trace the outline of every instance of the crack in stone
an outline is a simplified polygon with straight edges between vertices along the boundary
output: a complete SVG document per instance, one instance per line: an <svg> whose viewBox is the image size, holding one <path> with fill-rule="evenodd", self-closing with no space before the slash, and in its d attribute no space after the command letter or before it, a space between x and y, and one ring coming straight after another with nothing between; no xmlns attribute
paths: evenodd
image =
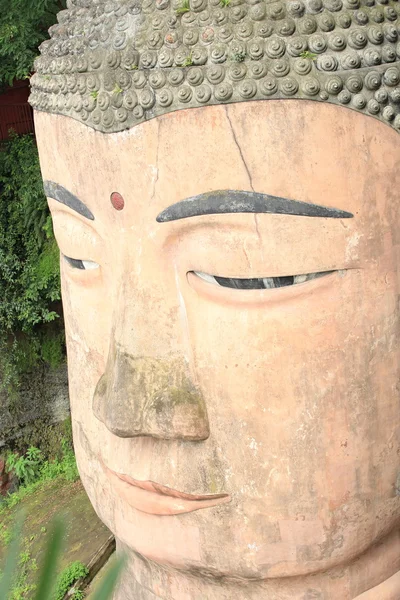
<svg viewBox="0 0 400 600"><path fill-rule="evenodd" d="M232 133L233 138L238 150L244 166L249 179L250 186L253 192L254 191L255 191L253 186L252 179L249 169L245 160L240 146L237 139L236 134L233 128L232 124L228 111L228 107L224 106L226 116L229 123L230 129Z"/></svg>
<svg viewBox="0 0 400 600"><path fill-rule="evenodd" d="M240 146L236 136L229 114L228 110L228 106L224 106L225 112L232 134L235 143L239 152L242 161L249 179L250 186L253 192L254 190L251 174L249 170L248 166L245 160ZM257 214L254 214L254 219L255 227L258 239L261 244L262 241L257 218ZM250 264L246 251L245 253L247 259Z"/></svg>
<svg viewBox="0 0 400 600"><path fill-rule="evenodd" d="M260 234L258 222L257 217L258 216L255 212L254 217L255 227L258 239L261 244L262 241L261 234Z"/></svg>
<svg viewBox="0 0 400 600"><path fill-rule="evenodd" d="M248 266L251 270L252 267L250 259L246 248L245 243L243 243L243 251L247 261L248 265Z"/></svg>

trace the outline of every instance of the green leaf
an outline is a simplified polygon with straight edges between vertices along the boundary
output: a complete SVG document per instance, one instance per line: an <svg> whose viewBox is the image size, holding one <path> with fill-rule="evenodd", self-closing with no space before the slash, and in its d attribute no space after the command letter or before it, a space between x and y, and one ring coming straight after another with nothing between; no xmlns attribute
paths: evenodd
<svg viewBox="0 0 400 600"><path fill-rule="evenodd" d="M55 520L52 526L49 542L46 551L44 562L41 569L41 573L34 600L51 600L52 592L56 582L55 575L62 548L62 541L64 533L64 527L60 520Z"/></svg>
<svg viewBox="0 0 400 600"><path fill-rule="evenodd" d="M118 557L113 565L104 577L104 578L101 584L97 589L94 594L92 600L111 600L113 592L117 583L122 570L126 562L126 558L127 557L123 556Z"/></svg>
<svg viewBox="0 0 400 600"><path fill-rule="evenodd" d="M22 513L17 520L16 525L15 523L14 537L10 545L7 553L4 572L0 580L0 599L7 599L11 591L18 567L20 546L21 544L21 537L23 518Z"/></svg>

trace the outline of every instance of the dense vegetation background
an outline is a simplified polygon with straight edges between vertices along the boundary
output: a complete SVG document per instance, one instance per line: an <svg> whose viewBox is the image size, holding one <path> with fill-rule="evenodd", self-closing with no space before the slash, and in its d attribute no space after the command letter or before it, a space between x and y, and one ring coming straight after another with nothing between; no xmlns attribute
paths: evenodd
<svg viewBox="0 0 400 600"><path fill-rule="evenodd" d="M41 361L54 366L62 361L64 349L58 260L58 254L42 184L36 145L34 135L14 137L2 146L0 154L0 372L1 386L11 392L18 388L21 374L28 372ZM56 22L56 14L65 7L66 0L0 0L0 92L17 80L28 78L32 71L34 59L38 54L38 45L48 37L47 29Z"/></svg>
<svg viewBox="0 0 400 600"><path fill-rule="evenodd" d="M38 54L38 47L42 41L48 38L48 28L55 23L57 12L66 7L66 0L0 0L0 85L5 84L11 85L14 80L27 78L32 71L34 59Z"/></svg>
<svg viewBox="0 0 400 600"><path fill-rule="evenodd" d="M36 144L33 136L13 136L0 154L0 369L2 376L2 385L10 390L17 388L20 374L29 371L41 360L53 366L59 365L63 355L63 331L61 315L59 271L59 255L52 229L51 220L43 190Z"/></svg>

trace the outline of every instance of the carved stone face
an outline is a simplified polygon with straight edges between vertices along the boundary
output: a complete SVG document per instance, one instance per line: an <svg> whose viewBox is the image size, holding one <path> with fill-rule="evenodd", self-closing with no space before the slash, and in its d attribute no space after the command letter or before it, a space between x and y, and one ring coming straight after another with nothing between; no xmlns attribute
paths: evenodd
<svg viewBox="0 0 400 600"><path fill-rule="evenodd" d="M58 184L46 184L60 250L71 398L76 450L82 479L98 514L123 543L147 558L183 570L245 578L274 578L315 573L350 561L389 533L400 518L400 503L395 491L399 465L398 383L399 379L399 135L382 123L347 109L292 99L216 106L167 114L122 133L104 135L66 117L36 113L37 134L44 180ZM375 583L392 574L400 553L396 542L390 567L381 565ZM348 599L364 590L355 576L353 590L334 597ZM257 212L192 215L198 212L245 209ZM226 190L254 192L277 197L233 194ZM170 205L199 196L168 211ZM284 199L306 202L306 206L288 203ZM338 209L331 212L308 205Z"/></svg>

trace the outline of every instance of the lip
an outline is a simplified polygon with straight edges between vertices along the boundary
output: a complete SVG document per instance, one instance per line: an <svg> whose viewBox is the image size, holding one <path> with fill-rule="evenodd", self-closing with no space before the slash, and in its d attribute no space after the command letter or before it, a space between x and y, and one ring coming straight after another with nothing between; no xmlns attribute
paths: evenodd
<svg viewBox="0 0 400 600"><path fill-rule="evenodd" d="M231 501L231 497L226 493L205 495L189 494L181 492L152 481L144 481L136 480L127 475L118 473L105 466L102 461L102 465L106 475L119 495L132 507L144 513L161 516L182 514L206 508L214 507Z"/></svg>

